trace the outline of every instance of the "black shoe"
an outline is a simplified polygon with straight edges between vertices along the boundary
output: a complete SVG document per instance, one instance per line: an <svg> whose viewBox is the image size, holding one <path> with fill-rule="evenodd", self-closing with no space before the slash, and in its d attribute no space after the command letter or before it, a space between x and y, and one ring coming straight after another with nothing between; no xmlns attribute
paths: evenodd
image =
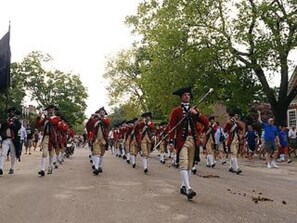
<svg viewBox="0 0 297 223"><path fill-rule="evenodd" d="M130 160L125 161L129 164L130 164Z"/></svg>
<svg viewBox="0 0 297 223"><path fill-rule="evenodd" d="M226 164L226 161L222 161L222 165Z"/></svg>
<svg viewBox="0 0 297 223"><path fill-rule="evenodd" d="M293 162L292 161L290 158L287 162L288 164Z"/></svg>
<svg viewBox="0 0 297 223"><path fill-rule="evenodd" d="M188 200L190 200L194 197L196 196L196 192L195 192L191 189L189 189L186 195Z"/></svg>
<svg viewBox="0 0 297 223"><path fill-rule="evenodd" d="M92 169L95 170L95 165L92 165Z"/></svg>
<svg viewBox="0 0 297 223"><path fill-rule="evenodd" d="M121 158L121 155L118 155L119 158Z"/></svg>
<svg viewBox="0 0 297 223"><path fill-rule="evenodd" d="M237 174L238 175L243 172L241 171L243 170L238 169L236 172Z"/></svg>
<svg viewBox="0 0 297 223"><path fill-rule="evenodd" d="M45 176L45 171L41 170L38 172L38 175L42 176L41 177Z"/></svg>
<svg viewBox="0 0 297 223"><path fill-rule="evenodd" d="M165 164L165 160L159 162L163 163L161 164Z"/></svg>
<svg viewBox="0 0 297 223"><path fill-rule="evenodd" d="M146 169L148 168L144 169L144 173L147 174L148 173L148 169Z"/></svg>
<svg viewBox="0 0 297 223"><path fill-rule="evenodd" d="M206 165L206 167L210 168L211 166L210 165Z"/></svg>
<svg viewBox="0 0 297 223"><path fill-rule="evenodd" d="M54 165L55 169L58 169L58 165L55 163Z"/></svg>
<svg viewBox="0 0 297 223"><path fill-rule="evenodd" d="M3 171L4 170L0 169L0 175L3 175Z"/></svg>
<svg viewBox="0 0 297 223"><path fill-rule="evenodd" d="M99 167L98 171L99 173L103 173L103 171L101 167Z"/></svg>
<svg viewBox="0 0 297 223"><path fill-rule="evenodd" d="M89 156L90 160L92 157L90 154Z"/></svg>
<svg viewBox="0 0 297 223"><path fill-rule="evenodd" d="M192 169L191 171L195 176L197 172L197 169Z"/></svg>
<svg viewBox="0 0 297 223"><path fill-rule="evenodd" d="M214 163L210 166L213 168L215 167L216 163Z"/></svg>
<svg viewBox="0 0 297 223"><path fill-rule="evenodd" d="M235 173L235 172L232 167L230 169L229 167L229 172Z"/></svg>
<svg viewBox="0 0 297 223"><path fill-rule="evenodd" d="M52 168L49 168L47 174L52 174Z"/></svg>
<svg viewBox="0 0 297 223"><path fill-rule="evenodd" d="M14 170L12 169L10 169L8 174L14 174Z"/></svg>
<svg viewBox="0 0 297 223"><path fill-rule="evenodd" d="M90 163L93 163L93 160L90 160Z"/></svg>
<svg viewBox="0 0 297 223"><path fill-rule="evenodd" d="M94 175L98 175L99 174L99 170L95 169L93 172Z"/></svg>
<svg viewBox="0 0 297 223"><path fill-rule="evenodd" d="M123 155L123 159L127 159L126 155Z"/></svg>
<svg viewBox="0 0 297 223"><path fill-rule="evenodd" d="M117 157L120 155L116 154L116 158Z"/></svg>
<svg viewBox="0 0 297 223"><path fill-rule="evenodd" d="M134 169L136 166L135 162L132 166Z"/></svg>
<svg viewBox="0 0 297 223"><path fill-rule="evenodd" d="M186 187L184 186L183 185L180 189L180 193L184 195L187 195L186 191Z"/></svg>

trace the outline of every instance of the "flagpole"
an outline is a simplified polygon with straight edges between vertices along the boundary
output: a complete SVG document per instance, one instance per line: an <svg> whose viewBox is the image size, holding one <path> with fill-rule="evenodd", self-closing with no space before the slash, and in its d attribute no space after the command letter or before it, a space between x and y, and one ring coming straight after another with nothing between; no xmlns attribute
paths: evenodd
<svg viewBox="0 0 297 223"><path fill-rule="evenodd" d="M9 77L8 79L7 77L7 83L6 94L6 103L5 107L6 111L8 108L9 100L9 96L10 80L10 67L10 65L8 70L7 68L7 76L8 78ZM10 35L11 25L11 21L9 21L9 25L8 34L9 32L8 41L10 45Z"/></svg>

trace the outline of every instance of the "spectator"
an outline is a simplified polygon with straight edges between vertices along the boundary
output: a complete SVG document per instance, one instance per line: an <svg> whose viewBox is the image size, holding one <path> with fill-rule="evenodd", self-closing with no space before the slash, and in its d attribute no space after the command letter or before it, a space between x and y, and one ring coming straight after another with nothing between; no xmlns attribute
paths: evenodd
<svg viewBox="0 0 297 223"><path fill-rule="evenodd" d="M273 124L274 122L273 118L269 118L267 123L262 122L261 115L260 111L258 111L258 120L261 124L261 125L265 132L264 139L264 147L266 152L266 156L267 168L278 168L275 161L277 159L278 155L278 151L276 145L277 143L277 146L280 146L278 131L277 127Z"/></svg>

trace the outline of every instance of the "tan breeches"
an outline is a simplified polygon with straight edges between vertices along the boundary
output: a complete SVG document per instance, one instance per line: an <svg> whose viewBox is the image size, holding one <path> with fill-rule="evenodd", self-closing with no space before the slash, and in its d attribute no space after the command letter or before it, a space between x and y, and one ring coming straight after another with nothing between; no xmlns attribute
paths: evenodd
<svg viewBox="0 0 297 223"><path fill-rule="evenodd" d="M179 154L179 161L180 169L183 170L189 170L192 168L194 160L195 152L195 144L194 140L192 136L188 136Z"/></svg>
<svg viewBox="0 0 297 223"><path fill-rule="evenodd" d="M105 143L104 143L100 140L96 140L93 145L93 149L92 154L94 156L104 156L105 152Z"/></svg>
<svg viewBox="0 0 297 223"><path fill-rule="evenodd" d="M144 137L141 143L141 150L144 157L148 158L151 151L151 142L150 142L145 138L147 137Z"/></svg>
<svg viewBox="0 0 297 223"><path fill-rule="evenodd" d="M136 140L132 140L130 146L130 154L136 156L138 152L137 144Z"/></svg>
<svg viewBox="0 0 297 223"><path fill-rule="evenodd" d="M207 154L213 154L214 152L214 144L212 140L208 140L207 144L206 145Z"/></svg>
<svg viewBox="0 0 297 223"><path fill-rule="evenodd" d="M160 145L160 153L165 153L166 148L166 144L164 140L163 140Z"/></svg>
<svg viewBox="0 0 297 223"><path fill-rule="evenodd" d="M41 144L42 148L42 156L43 158L47 158L48 154L49 156L50 157L54 157L54 149L53 147L51 151L48 150L49 146L49 136L44 136L43 140Z"/></svg>
<svg viewBox="0 0 297 223"><path fill-rule="evenodd" d="M232 142L230 146L230 150L231 156L234 155L232 156L237 157L239 146L239 142Z"/></svg>
<svg viewBox="0 0 297 223"><path fill-rule="evenodd" d="M125 142L125 152L128 153L130 152L130 138L129 136Z"/></svg>

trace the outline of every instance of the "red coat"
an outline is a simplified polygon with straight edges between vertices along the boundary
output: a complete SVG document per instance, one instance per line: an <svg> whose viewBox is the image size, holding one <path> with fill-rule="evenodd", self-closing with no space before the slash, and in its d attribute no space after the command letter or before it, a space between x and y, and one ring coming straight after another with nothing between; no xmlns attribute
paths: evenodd
<svg viewBox="0 0 297 223"><path fill-rule="evenodd" d="M136 129L138 130L138 134L139 142L141 142L144 137L146 133L144 132L145 130L146 123L142 121L141 121L137 123L137 125ZM149 122L147 126L148 126L148 130L145 131L148 131L152 134L149 134L150 139L151 139L154 133L154 124L153 122Z"/></svg>
<svg viewBox="0 0 297 223"><path fill-rule="evenodd" d="M110 119L108 118L102 118L99 120L97 119L95 123L95 125L93 131L93 137L94 135L93 141L93 143L98 133L99 127L101 127L105 141L106 141L107 144L108 142L108 136L110 123Z"/></svg>
<svg viewBox="0 0 297 223"><path fill-rule="evenodd" d="M239 120L236 124L237 124L237 127L231 132L232 129L235 124L235 123L228 122L225 126L224 131L225 132L228 134L227 142L227 146L230 146L234 138L235 134L238 134L238 140L240 140L239 137L239 132L237 131L242 131L243 129L243 122L242 124Z"/></svg>
<svg viewBox="0 0 297 223"><path fill-rule="evenodd" d="M177 153L179 153L184 144L186 136L182 133L185 131L185 122L182 122L177 128L170 133L169 138L172 143L174 139L176 139L176 143L175 148L177 151ZM206 128L208 128L209 123L208 118L200 114L201 115L196 115L192 114L189 116L194 125L194 129L195 137L194 141L197 142L197 139L199 135L199 131L200 131L197 125L198 121L199 122ZM170 117L169 127L169 131L175 127L184 116L182 107L177 107L172 110ZM189 133L184 133L187 134Z"/></svg>
<svg viewBox="0 0 297 223"><path fill-rule="evenodd" d="M53 147L56 148L57 148L58 144L57 127L60 120L61 119L57 116L50 116L52 117L47 117L43 119L40 117L37 118L36 125L37 128L44 127L44 132L43 137L46 135L49 135L49 139L48 150L51 151ZM51 125L50 132L47 132L47 128L46 130L45 128L47 125Z"/></svg>

